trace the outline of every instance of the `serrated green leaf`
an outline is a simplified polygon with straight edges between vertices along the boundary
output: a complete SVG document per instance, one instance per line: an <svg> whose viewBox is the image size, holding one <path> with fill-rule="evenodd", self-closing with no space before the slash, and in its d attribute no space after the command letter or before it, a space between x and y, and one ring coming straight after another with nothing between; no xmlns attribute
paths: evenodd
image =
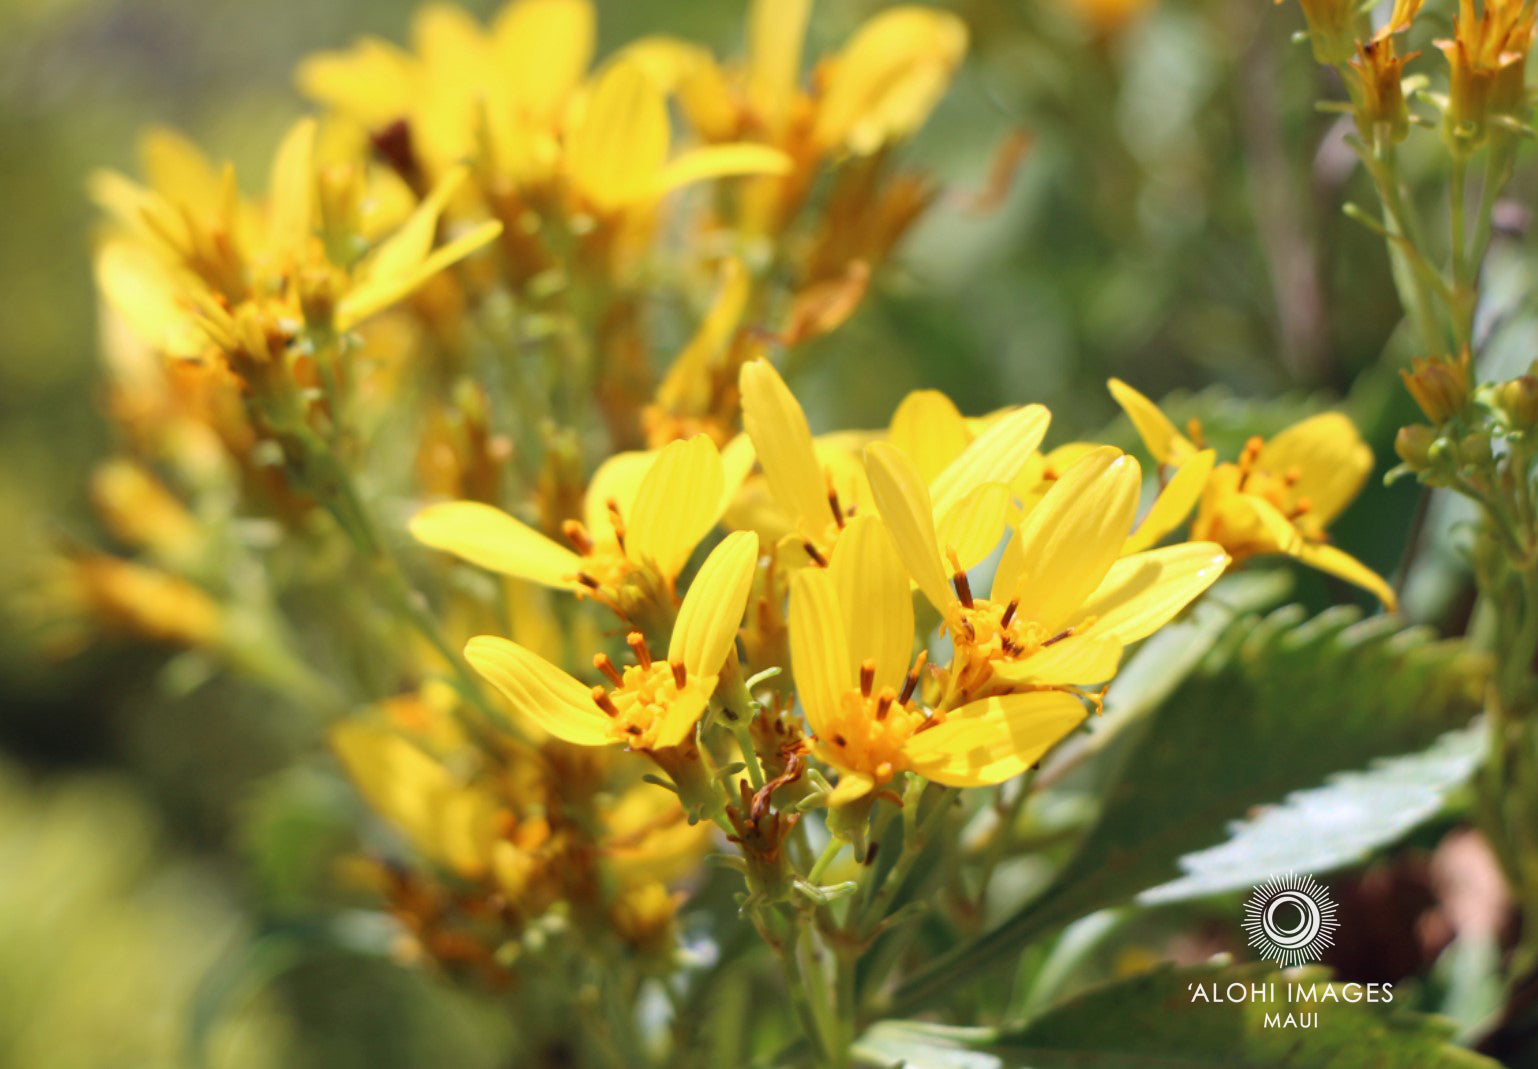
<svg viewBox="0 0 1538 1069"><path fill-rule="evenodd" d="M1221 845L1185 856L1179 863L1187 875L1139 894L1141 904L1162 904L1248 888L1279 872L1292 870L1318 875L1365 859L1374 851L1394 842L1442 809L1450 794L1469 782L1486 748L1485 732L1477 725L1447 734L1423 752L1377 762L1368 770L1338 775L1321 787L1288 795L1286 801L1235 827L1231 838Z"/></svg>
<svg viewBox="0 0 1538 1069"><path fill-rule="evenodd" d="M1090 991L1049 1010L1022 1027L1005 1031L951 1028L912 1021L884 1021L871 1028L855 1047L862 1065L916 1069L1432 1069L1485 1069L1497 1063L1449 1044L1449 1023L1379 1002L1367 1003L1360 985L1353 991L1362 1001L1322 1001L1327 984L1321 970L1281 973L1268 965L1209 965L1185 969L1163 968ZM1234 982L1248 989L1261 984L1269 997L1254 1001L1209 1001L1194 996L1197 986L1222 993ZM1313 1014L1311 1027L1284 1026L1287 1015ZM1314 995L1308 1002L1299 997L1302 989Z"/></svg>
<svg viewBox="0 0 1538 1069"><path fill-rule="evenodd" d="M893 1004L905 1013L982 969L1009 960L1032 941L1083 915L1120 903L1179 874L1176 859L1221 842L1229 822L1338 772L1360 768L1376 757L1423 748L1446 730L1466 724L1478 711L1487 661L1458 642L1436 641L1423 629L1400 630L1393 617L1362 618L1356 610L1339 607L1307 620L1296 606L1234 624L1201 668L1118 742L1129 768L1107 793L1101 816L1072 861L1045 892L992 931L935 962L898 990Z"/></svg>

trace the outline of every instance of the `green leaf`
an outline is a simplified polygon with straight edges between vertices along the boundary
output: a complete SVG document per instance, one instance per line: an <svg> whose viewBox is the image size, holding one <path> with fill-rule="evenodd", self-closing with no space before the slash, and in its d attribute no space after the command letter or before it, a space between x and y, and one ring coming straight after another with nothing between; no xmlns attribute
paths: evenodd
<svg viewBox="0 0 1538 1069"><path fill-rule="evenodd" d="M1391 844L1442 810L1450 795L1465 785L1477 768L1486 747L1486 732L1477 724L1446 735L1422 752L1376 762L1369 770L1338 775L1320 788L1293 793L1285 802L1236 827L1231 838L1223 844L1180 859L1185 876L1141 893L1137 900L1143 904L1161 904L1245 889L1287 869L1316 875L1364 860L1376 850Z"/></svg>
<svg viewBox="0 0 1538 1069"><path fill-rule="evenodd" d="M1448 1043L1452 1028L1443 1020L1415 1014L1383 1002L1367 1003L1362 985L1329 985L1322 970L1279 972L1269 965L1207 965L1184 969L1166 967L1089 991L1045 1012L1022 1027L1008 1030L958 1029L912 1021L883 1021L872 1027L854 1048L863 1065L912 1069L1318 1069L1481 1069L1497 1063ZM1197 988L1221 996L1231 983L1247 990L1264 984L1265 999L1227 1002L1196 997ZM1288 1015L1312 1015L1310 1027L1284 1026ZM1359 1001L1344 1001L1352 993Z"/></svg>
<svg viewBox="0 0 1538 1069"><path fill-rule="evenodd" d="M940 959L906 982L893 999L896 1012L907 1013L981 970L1011 959L1033 941L1086 914L1121 903L1178 875L1177 859L1223 841L1228 823L1338 772L1362 767L1377 756L1415 751L1476 715L1488 662L1458 642L1436 641L1423 629L1400 630L1392 617L1361 618L1356 609L1333 609L1307 620L1296 606L1259 619L1252 617L1233 624L1202 666L1132 729L1118 732L1117 744L1128 769L1107 792L1101 816L1075 856L1048 889L992 931Z"/></svg>

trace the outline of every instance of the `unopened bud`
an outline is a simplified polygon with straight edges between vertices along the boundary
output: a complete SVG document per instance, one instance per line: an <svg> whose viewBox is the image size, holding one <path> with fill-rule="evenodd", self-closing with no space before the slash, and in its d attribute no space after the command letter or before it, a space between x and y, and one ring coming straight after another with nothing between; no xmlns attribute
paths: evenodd
<svg viewBox="0 0 1538 1069"><path fill-rule="evenodd" d="M1423 424L1413 424L1401 428L1396 436L1394 446L1397 455L1411 468L1419 471L1429 467L1433 461L1432 452L1438 437L1434 429Z"/></svg>
<svg viewBox="0 0 1538 1069"><path fill-rule="evenodd" d="M1526 374L1502 384L1496 389L1496 402L1512 428L1516 430L1530 430L1538 427L1538 376Z"/></svg>
<svg viewBox="0 0 1538 1069"><path fill-rule="evenodd" d="M1491 464L1493 460L1490 435L1483 430L1471 432L1458 441L1456 452L1456 457L1460 465L1468 467L1485 467Z"/></svg>
<svg viewBox="0 0 1538 1069"><path fill-rule="evenodd" d="M1466 350L1459 358L1434 357L1413 361L1411 370L1401 370L1400 374L1408 390L1426 416L1435 424L1445 423L1467 407L1470 392L1468 355Z"/></svg>

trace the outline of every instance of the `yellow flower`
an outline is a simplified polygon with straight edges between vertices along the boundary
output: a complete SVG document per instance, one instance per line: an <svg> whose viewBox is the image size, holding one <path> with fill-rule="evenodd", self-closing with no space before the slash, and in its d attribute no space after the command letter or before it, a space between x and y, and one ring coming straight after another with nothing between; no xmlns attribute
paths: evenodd
<svg viewBox="0 0 1538 1069"><path fill-rule="evenodd" d="M1050 422L1050 413L1041 405L1030 405L998 415L974 436L968 428L940 422L946 428L924 444L921 424L937 403L928 394L917 403L900 408L893 427L898 439L919 454L932 476L924 483L932 505L932 522L969 568L995 549L1010 509L1010 485L1030 461ZM864 471L852 451L833 439L813 440L802 408L767 360L744 364L740 377L745 432L752 439L769 490L790 528L814 560L825 559L851 515L871 501Z"/></svg>
<svg viewBox="0 0 1538 1069"><path fill-rule="evenodd" d="M907 576L881 520L864 514L851 520L826 569L802 569L791 582L790 647L801 702L814 735L816 756L840 772L840 781L828 801L835 806L857 800L906 770L947 785L972 786L998 783L1023 771L1085 718L1085 706L1075 694L1058 690L1043 690L987 698L948 710L925 710L918 693L920 666L911 666L914 633L914 615Z"/></svg>
<svg viewBox="0 0 1538 1069"><path fill-rule="evenodd" d="M783 174L791 162L779 151L755 144L724 144L695 148L669 159L671 137L664 94L640 64L621 59L608 66L582 100L564 144L565 171L572 188L588 207L602 215L648 206L679 187L713 177L750 174Z"/></svg>
<svg viewBox="0 0 1538 1069"><path fill-rule="evenodd" d="M346 770L371 807L397 827L419 852L466 878L478 878L490 871L504 813L496 797L479 787L459 782L442 764L387 727L362 720L348 720L331 729L331 744Z"/></svg>
<svg viewBox="0 0 1538 1069"><path fill-rule="evenodd" d="M1449 63L1449 87L1443 134L1451 150L1462 155L1474 151L1485 141L1490 119L1495 118L1511 123L1524 120L1526 110L1525 69L1535 30L1535 11L1533 0L1485 0L1480 16L1476 18L1474 0L1460 0L1452 38L1434 41Z"/></svg>
<svg viewBox="0 0 1538 1069"><path fill-rule="evenodd" d="M410 531L418 541L499 573L557 589L601 592L610 598L631 575L641 570L660 581L669 590L701 539L716 525L730 496L753 460L745 440L730 444L724 457L706 435L673 442L658 452L621 453L607 460L595 473L584 498L584 522L568 521L563 530L574 549L560 544L494 506L474 501L456 501L427 506L410 521Z"/></svg>
<svg viewBox="0 0 1538 1069"><path fill-rule="evenodd" d="M1135 460L1108 446L1087 453L1051 485L1005 546L987 598L974 597L963 567L947 547L943 558L928 493L911 461L893 446L877 443L866 450L874 500L910 575L940 613L957 651L947 686L952 694L968 697L1021 686L1052 687L1098 684L1113 677L1124 647L1156 631L1217 579L1230 560L1221 547L1210 542L1193 542L1124 556L1123 550L1136 513L1141 474Z"/></svg>
<svg viewBox="0 0 1538 1069"><path fill-rule="evenodd" d="M318 234L324 223L318 190L314 121L302 120L289 131L275 155L265 209L241 200L228 167L218 175L194 147L176 136L159 132L145 142L145 156L152 187L143 187L117 174L96 175L92 189L117 226L97 255L97 279L106 299L141 337L173 357L200 357L210 344L259 364L282 354L295 323L323 315L325 328L345 331L408 295L436 274L496 238L501 225L488 221L440 247L433 247L443 209L465 177L463 170L450 172L397 229L350 264L331 263Z"/></svg>
<svg viewBox="0 0 1538 1069"><path fill-rule="evenodd" d="M1397 603L1392 589L1364 564L1325 541L1328 527L1359 492L1373 465L1372 453L1348 418L1338 413L1324 413L1299 422L1268 441L1250 438L1237 462L1218 463L1208 476L1191 528L1191 538L1218 542L1238 563L1257 555L1284 554L1371 592L1392 611ZM1155 404L1123 382L1112 379L1110 391L1129 416L1155 460L1162 465L1182 464L1197 452L1197 445L1176 430Z"/></svg>
<svg viewBox="0 0 1538 1069"><path fill-rule="evenodd" d="M621 671L600 653L594 665L608 677L612 687L589 687L537 655L506 639L490 636L473 637L465 649L466 660L508 698L518 712L558 738L582 746L628 745L633 750L656 751L678 746L688 738L715 689L723 663L732 651L757 563L758 537L747 531L729 535L706 559L685 597L672 632L666 660L654 660L641 634L633 631L627 640L638 661Z"/></svg>
<svg viewBox="0 0 1538 1069"><path fill-rule="evenodd" d="M1353 100L1358 131L1367 145L1398 143L1409 134L1409 113L1402 87L1404 64L1420 55L1415 53L1399 57L1392 36L1380 36L1369 42L1357 42L1355 57L1349 62L1347 84Z"/></svg>
<svg viewBox="0 0 1538 1069"><path fill-rule="evenodd" d="M559 125L591 62L596 32L596 16L589 0L519 0L504 7L486 30L459 6L440 2L423 7L412 22L412 52L368 37L349 50L317 54L302 62L296 76L302 91L358 125L402 173L423 172L428 184L477 152L479 132L485 129L498 170L525 184L548 178L557 166Z"/></svg>
<svg viewBox="0 0 1538 1069"><path fill-rule="evenodd" d="M783 148L802 168L843 152L863 157L912 134L927 119L965 56L968 35L965 25L951 13L915 5L898 5L883 10L861 25L841 50L819 61L808 88L802 78L804 38L812 6L810 0L754 0L748 18L747 55L742 64L723 70L699 47L667 38L647 38L626 50L676 89L696 128L713 141L746 136Z"/></svg>
<svg viewBox="0 0 1538 1069"><path fill-rule="evenodd" d="M891 6L860 26L842 49L815 62L805 76L803 51L812 0L754 0L749 11L746 58L722 66L700 46L668 37L648 37L634 43L620 54L646 68L658 85L673 91L695 130L710 143L751 141L781 151L790 163L786 173L747 180L729 210L740 234L777 242L817 187L825 170L834 173L817 239L794 259L800 261L802 291L791 311L790 339L825 328L819 319L835 322L857 304L869 272L928 205L933 187L913 175L891 177L879 161L884 150L921 127L947 88L967 49L967 27L951 13L914 5ZM816 306L825 306L826 315L808 316Z"/></svg>

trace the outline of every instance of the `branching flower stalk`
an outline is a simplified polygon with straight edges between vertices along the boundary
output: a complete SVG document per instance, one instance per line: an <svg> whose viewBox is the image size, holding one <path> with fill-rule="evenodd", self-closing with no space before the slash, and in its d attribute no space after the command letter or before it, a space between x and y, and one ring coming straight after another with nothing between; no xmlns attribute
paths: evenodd
<svg viewBox="0 0 1538 1069"><path fill-rule="evenodd" d="M1432 91L1424 74L1404 78L1403 66L1420 54L1398 57L1394 39L1412 27L1420 6L1417 0L1402 0L1375 34L1358 24L1354 58L1328 57L1347 85L1358 136L1353 142L1383 204L1387 244L1402 302L1416 324L1424 354L1402 377L1429 422L1402 428L1395 446L1404 464L1389 476L1411 473L1429 486L1451 490L1476 503L1482 521L1472 548L1474 575L1495 667L1489 688L1490 752L1482 784L1482 823L1524 910L1523 946L1511 969L1518 978L1538 968L1538 736L1538 514L1534 508L1538 461L1533 437L1538 428L1538 366L1510 381L1476 386L1474 380L1481 340L1474 335L1484 263L1493 232L1497 200L1510 178L1521 141L1533 136L1525 68L1536 30L1532 0L1461 0L1452 38L1433 42L1446 60L1446 91ZM1434 125L1409 108L1419 98L1442 112L1438 128L1448 159L1446 246L1440 252L1429 238L1433 228L1416 217L1395 167L1394 148L1418 125ZM1470 173L1483 170L1477 199L1469 197Z"/></svg>

